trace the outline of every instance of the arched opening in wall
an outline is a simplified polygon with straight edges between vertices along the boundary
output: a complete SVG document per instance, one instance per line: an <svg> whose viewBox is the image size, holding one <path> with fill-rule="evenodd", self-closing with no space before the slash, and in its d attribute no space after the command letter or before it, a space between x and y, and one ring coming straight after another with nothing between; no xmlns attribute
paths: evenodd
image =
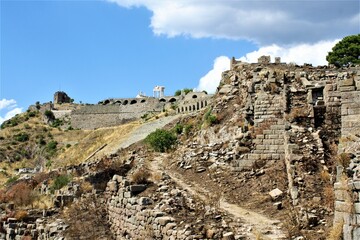
<svg viewBox="0 0 360 240"><path fill-rule="evenodd" d="M131 100L130 105L136 104L138 102L135 100Z"/></svg>
<svg viewBox="0 0 360 240"><path fill-rule="evenodd" d="M180 113L180 109L178 107L177 112L178 113Z"/></svg>
<svg viewBox="0 0 360 240"><path fill-rule="evenodd" d="M197 102L197 106L196 110L199 110L199 102Z"/></svg>
<svg viewBox="0 0 360 240"><path fill-rule="evenodd" d="M106 105L110 103L110 100L106 99L108 100L105 100L103 104Z"/></svg>
<svg viewBox="0 0 360 240"><path fill-rule="evenodd" d="M128 104L128 100L124 100L123 103L123 105L127 105Z"/></svg>
<svg viewBox="0 0 360 240"><path fill-rule="evenodd" d="M207 106L207 101L205 101L205 106Z"/></svg>
<svg viewBox="0 0 360 240"><path fill-rule="evenodd" d="M121 101L119 100L118 100L113 104L117 104L121 105Z"/></svg>
<svg viewBox="0 0 360 240"><path fill-rule="evenodd" d="M144 99L143 99L139 102L144 103L147 101Z"/></svg>
<svg viewBox="0 0 360 240"><path fill-rule="evenodd" d="M200 104L201 108L205 107L203 105L203 104L202 100Z"/></svg>
<svg viewBox="0 0 360 240"><path fill-rule="evenodd" d="M158 100L161 102L166 102L166 99L162 98Z"/></svg>
<svg viewBox="0 0 360 240"><path fill-rule="evenodd" d="M193 95L192 98L195 98L193 99L197 98L197 95Z"/></svg>
<svg viewBox="0 0 360 240"><path fill-rule="evenodd" d="M195 111L196 110L195 105L193 105L193 109L191 110Z"/></svg>
<svg viewBox="0 0 360 240"><path fill-rule="evenodd" d="M181 112L184 112L184 107L181 107Z"/></svg>
<svg viewBox="0 0 360 240"><path fill-rule="evenodd" d="M176 98L172 98L168 101L171 103L176 102Z"/></svg>
<svg viewBox="0 0 360 240"><path fill-rule="evenodd" d="M189 108L185 107L185 111L188 111L188 109Z"/></svg>

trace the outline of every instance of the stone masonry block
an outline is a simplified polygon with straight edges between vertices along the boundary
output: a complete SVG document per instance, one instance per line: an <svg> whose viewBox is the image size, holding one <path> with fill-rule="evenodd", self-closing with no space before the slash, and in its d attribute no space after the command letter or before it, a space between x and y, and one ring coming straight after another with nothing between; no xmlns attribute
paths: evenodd
<svg viewBox="0 0 360 240"><path fill-rule="evenodd" d="M354 203L354 207L355 211L356 214L360 214L360 203Z"/></svg>
<svg viewBox="0 0 360 240"><path fill-rule="evenodd" d="M353 212L354 206L351 204L346 202L340 201L335 201L335 211L343 212L347 213L351 213Z"/></svg>
<svg viewBox="0 0 360 240"><path fill-rule="evenodd" d="M335 199L338 201L343 201L350 200L351 198L348 191L343 189L339 189L334 191Z"/></svg>
<svg viewBox="0 0 360 240"><path fill-rule="evenodd" d="M272 160L272 154L261 154L261 160Z"/></svg>
<svg viewBox="0 0 360 240"><path fill-rule="evenodd" d="M346 92L355 91L355 86L346 86L344 87L340 87L340 91L342 92Z"/></svg>
<svg viewBox="0 0 360 240"><path fill-rule="evenodd" d="M272 130L263 130L263 132L265 135L269 135L274 133L274 131Z"/></svg>
<svg viewBox="0 0 360 240"><path fill-rule="evenodd" d="M256 139L264 139L266 137L262 134L258 135L256 135Z"/></svg>
<svg viewBox="0 0 360 240"><path fill-rule="evenodd" d="M279 139L280 138L279 135L274 135L276 134L272 135L268 135L267 138L272 139Z"/></svg>
<svg viewBox="0 0 360 240"><path fill-rule="evenodd" d="M264 139L262 143L264 144L262 145L273 145L274 144L274 140L272 139Z"/></svg>
<svg viewBox="0 0 360 240"><path fill-rule="evenodd" d="M157 222L160 226L164 226L169 223L172 222L174 222L174 218L167 216L162 216L164 217L160 217L156 218L155 222Z"/></svg>

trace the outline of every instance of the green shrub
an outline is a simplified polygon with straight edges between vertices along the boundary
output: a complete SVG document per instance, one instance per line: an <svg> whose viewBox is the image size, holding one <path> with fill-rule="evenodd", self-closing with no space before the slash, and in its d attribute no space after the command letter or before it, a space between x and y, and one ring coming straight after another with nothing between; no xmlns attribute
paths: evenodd
<svg viewBox="0 0 360 240"><path fill-rule="evenodd" d="M34 111L29 111L27 114L27 115L30 119L30 117L34 117L38 114Z"/></svg>
<svg viewBox="0 0 360 240"><path fill-rule="evenodd" d="M204 116L205 122L209 125L217 124L219 122L216 116L212 114L212 110L210 107L207 112L206 112Z"/></svg>
<svg viewBox="0 0 360 240"><path fill-rule="evenodd" d="M188 135L193 127L194 126L190 124L186 124L188 125L185 125L184 130L185 134Z"/></svg>
<svg viewBox="0 0 360 240"><path fill-rule="evenodd" d="M145 142L154 150L158 152L164 152L167 150L171 149L176 142L176 136L170 131L161 129L157 129L156 131L151 133L145 138Z"/></svg>
<svg viewBox="0 0 360 240"><path fill-rule="evenodd" d="M21 133L14 135L15 140L21 142L25 142L29 140L29 135L26 133Z"/></svg>
<svg viewBox="0 0 360 240"><path fill-rule="evenodd" d="M47 154L47 157L51 157L56 153L57 149L57 144L59 144L55 141L51 141L45 146L45 150Z"/></svg>
<svg viewBox="0 0 360 240"><path fill-rule="evenodd" d="M59 119L54 119L51 125L51 126L55 128L60 126L63 125L63 121Z"/></svg>
<svg viewBox="0 0 360 240"><path fill-rule="evenodd" d="M50 189L51 193L54 193L54 191L60 189L68 184L71 180L71 176L65 175L61 175L57 177L54 180L54 181L50 187Z"/></svg>
<svg viewBox="0 0 360 240"><path fill-rule="evenodd" d="M181 90L176 90L174 94L174 96L180 96L181 94Z"/></svg>
<svg viewBox="0 0 360 240"><path fill-rule="evenodd" d="M183 125L178 123L178 124L175 125L174 130L176 134L181 134L183 131L184 126Z"/></svg>
<svg viewBox="0 0 360 240"><path fill-rule="evenodd" d="M10 178L9 178L6 183L6 185L11 185L9 184L13 183L18 180L19 177L18 176L14 176Z"/></svg>
<svg viewBox="0 0 360 240"><path fill-rule="evenodd" d="M46 110L44 113L45 116L50 120L54 120L55 118L55 117L54 113L50 110Z"/></svg>
<svg viewBox="0 0 360 240"><path fill-rule="evenodd" d="M38 143L38 144L43 145L47 144L46 143L46 142L43 136L40 136Z"/></svg>

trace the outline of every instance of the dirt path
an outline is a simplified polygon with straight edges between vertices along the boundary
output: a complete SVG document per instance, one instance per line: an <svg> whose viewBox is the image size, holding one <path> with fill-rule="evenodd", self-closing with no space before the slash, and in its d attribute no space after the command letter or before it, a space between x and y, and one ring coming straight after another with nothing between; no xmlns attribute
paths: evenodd
<svg viewBox="0 0 360 240"><path fill-rule="evenodd" d="M92 159L97 158L111 154L116 153L119 149L128 147L133 144L146 138L147 135L159 128L163 128L166 125L180 117L182 115L177 115L161 118L156 120L150 121L143 123L133 123L131 130L117 139L112 139L111 142L108 142L106 147L105 147L99 151L93 156L88 159Z"/></svg>
<svg viewBox="0 0 360 240"><path fill-rule="evenodd" d="M166 125L173 121L181 116L182 115L176 115L172 116L161 118L157 120L147 122L143 124L132 132L129 138L122 142L118 145L118 149L123 148L125 148L137 142L146 138L146 136L157 129L162 128Z"/></svg>
<svg viewBox="0 0 360 240"><path fill-rule="evenodd" d="M164 172L170 176L179 186L188 191L191 195L196 196L200 199L207 204L211 204L223 211L227 212L227 214L231 215L236 219L240 219L249 230L248 234L251 239L286 239L286 237L279 227L280 221L273 219L269 219L268 217L247 209L245 209L239 206L228 202L220 195L216 195L208 191L194 182L189 183L179 174L175 172L165 168L162 163L164 159L168 158L166 154L164 154L160 157L154 158L154 160L150 162L149 168L153 171L158 172ZM216 203L213 199L217 199ZM261 236L264 238L257 238Z"/></svg>

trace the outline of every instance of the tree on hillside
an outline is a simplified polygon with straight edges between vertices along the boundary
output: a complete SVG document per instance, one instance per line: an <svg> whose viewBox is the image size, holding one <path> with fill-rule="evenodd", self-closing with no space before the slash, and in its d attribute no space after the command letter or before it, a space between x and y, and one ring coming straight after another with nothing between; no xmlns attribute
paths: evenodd
<svg viewBox="0 0 360 240"><path fill-rule="evenodd" d="M187 88L185 88L181 90L176 90L174 94L174 96L180 96L182 91L186 94L185 95L189 93L189 92L193 92L193 89Z"/></svg>
<svg viewBox="0 0 360 240"><path fill-rule="evenodd" d="M334 64L337 66L344 66L350 64L360 64L360 34L356 34L358 35L354 35L348 36L344 38L333 47L331 52L329 52L326 58L326 59L329 63L330 64Z"/></svg>

